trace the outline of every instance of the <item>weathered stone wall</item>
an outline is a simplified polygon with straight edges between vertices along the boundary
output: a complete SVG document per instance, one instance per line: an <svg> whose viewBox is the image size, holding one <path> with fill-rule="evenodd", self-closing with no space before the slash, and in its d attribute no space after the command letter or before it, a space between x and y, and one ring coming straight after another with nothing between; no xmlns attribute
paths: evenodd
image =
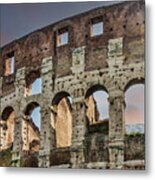
<svg viewBox="0 0 155 180"><path fill-rule="evenodd" d="M0 90L0 114L8 106L13 107L15 115L14 134L14 139L12 155L12 166L20 166L23 158L22 146L23 122L25 119L25 109L28 104L37 103L41 109L40 147L38 156L38 166L43 167L49 167L53 166L79 168L97 168L124 169L145 168L144 159L134 159L130 161L125 161L125 135L124 118L125 104L124 93L129 86L135 83L144 83L144 22L144 1L126 2L106 7L102 7L59 22L32 33L3 47L0 59ZM69 95L72 99L70 118L72 133L66 143L69 145L68 140L71 139L71 146L68 148L55 148L56 140L55 124L56 114L52 103L58 95L59 100ZM88 90L92 87L99 87L105 90L109 96L109 121L104 123L89 125L87 120L86 95ZM28 78L31 82L30 72L39 72L39 75L42 79L42 93L37 95L25 96L25 89L28 83ZM103 34L93 37L90 36L91 19L99 16L103 17L104 26L104 30ZM56 37L60 28L68 27L69 37L69 43L63 46L56 47ZM15 63L15 73L8 76L4 76L5 68L5 60L14 51ZM61 113L67 118L69 111ZM56 134L62 136L58 129ZM67 130L64 125L65 131Z"/></svg>
<svg viewBox="0 0 155 180"><path fill-rule="evenodd" d="M94 162L108 162L109 160L108 143L108 121L105 121L95 124L89 126L88 129L87 135L85 139L86 152L85 157L86 157L86 161L87 163Z"/></svg>

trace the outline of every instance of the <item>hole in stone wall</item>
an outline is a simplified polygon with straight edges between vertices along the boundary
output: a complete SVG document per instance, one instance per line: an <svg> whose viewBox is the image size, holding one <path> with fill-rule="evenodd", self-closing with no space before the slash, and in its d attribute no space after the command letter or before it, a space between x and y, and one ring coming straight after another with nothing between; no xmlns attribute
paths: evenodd
<svg viewBox="0 0 155 180"><path fill-rule="evenodd" d="M97 36L103 34L103 30L104 32L103 27L103 17L101 16L99 17L98 17L91 19L91 24L90 33L91 37Z"/></svg>
<svg viewBox="0 0 155 180"><path fill-rule="evenodd" d="M61 46L68 44L69 35L68 28L66 27L64 28L63 28L58 31L57 40L57 45L58 47Z"/></svg>
<svg viewBox="0 0 155 180"><path fill-rule="evenodd" d="M139 23L139 22L137 22L136 24L138 27Z"/></svg>
<svg viewBox="0 0 155 180"><path fill-rule="evenodd" d="M110 32L114 31L113 30L113 28L110 28Z"/></svg>
<svg viewBox="0 0 155 180"><path fill-rule="evenodd" d="M10 53L12 54L9 54L7 59L5 59L5 70L4 75L7 76L8 76L14 73L14 64L15 62L14 53Z"/></svg>
<svg viewBox="0 0 155 180"><path fill-rule="evenodd" d="M25 96L35 95L41 93L42 91L42 78L40 77L40 73L39 71L36 71L29 73L26 78L26 83Z"/></svg>
<svg viewBox="0 0 155 180"><path fill-rule="evenodd" d="M37 78L32 84L31 95L33 95L41 93L42 80L41 77Z"/></svg>
<svg viewBox="0 0 155 180"><path fill-rule="evenodd" d="M126 29L126 25L123 25L123 28Z"/></svg>

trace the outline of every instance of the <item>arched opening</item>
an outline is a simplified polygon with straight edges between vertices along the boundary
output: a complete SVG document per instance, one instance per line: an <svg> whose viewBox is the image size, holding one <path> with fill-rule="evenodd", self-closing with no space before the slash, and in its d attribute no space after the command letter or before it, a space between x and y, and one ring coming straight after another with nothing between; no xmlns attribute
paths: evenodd
<svg viewBox="0 0 155 180"><path fill-rule="evenodd" d="M25 96L35 95L41 93L42 91L42 80L40 76L40 72L38 71L32 71L34 72L30 72L26 77L26 83Z"/></svg>
<svg viewBox="0 0 155 180"><path fill-rule="evenodd" d="M64 92L59 92L61 93L56 94L52 102L52 112L54 115L54 122L52 123L55 130L55 147L67 147L71 146L72 130L72 116L71 112L72 106L71 108L72 101L71 97L68 93Z"/></svg>
<svg viewBox="0 0 155 180"><path fill-rule="evenodd" d="M105 87L100 85L96 85L91 87L90 87L86 93L85 99L86 109L87 129L87 134L85 138L86 149L87 155L86 160L87 158L87 162L91 162L108 161L108 149L105 144L107 144L106 140L104 139L108 139L109 119L109 108L108 97L108 93Z"/></svg>
<svg viewBox="0 0 155 180"><path fill-rule="evenodd" d="M125 101L126 105L125 112L125 130L126 134L137 133L144 134L144 84L134 84L129 87L125 93Z"/></svg>
<svg viewBox="0 0 155 180"><path fill-rule="evenodd" d="M127 89L126 87L125 98L125 157L125 161L130 160L135 160L144 159L145 157L145 140L144 121L144 84L138 81L132 81L135 83L130 83L130 87L129 85Z"/></svg>
<svg viewBox="0 0 155 180"><path fill-rule="evenodd" d="M8 107L6 107L2 113L1 117L0 128L0 143L1 147L0 149L2 150L10 148L12 148L14 139L14 122L15 124L14 117L14 109L10 106Z"/></svg>
<svg viewBox="0 0 155 180"><path fill-rule="evenodd" d="M107 121L109 118L109 108L108 95L107 91L103 86L99 85L96 85L92 87L87 91L85 98L86 107L87 107L86 113L89 124L95 124L103 121Z"/></svg>
<svg viewBox="0 0 155 180"><path fill-rule="evenodd" d="M38 103L36 102L30 102L32 103L28 104L24 112L25 116L23 123L23 131L22 135L23 141L23 149L24 151L37 152L39 151L40 143L40 134L41 122L40 107Z"/></svg>

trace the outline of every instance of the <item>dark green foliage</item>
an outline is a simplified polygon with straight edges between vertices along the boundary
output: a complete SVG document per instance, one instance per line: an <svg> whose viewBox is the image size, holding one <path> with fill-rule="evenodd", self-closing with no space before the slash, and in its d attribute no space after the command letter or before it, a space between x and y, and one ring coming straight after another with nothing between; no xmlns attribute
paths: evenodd
<svg viewBox="0 0 155 180"><path fill-rule="evenodd" d="M126 135L125 138L125 158L126 162L128 160L136 160L145 159L145 135L143 134L138 133L134 133L132 134Z"/></svg>
<svg viewBox="0 0 155 180"><path fill-rule="evenodd" d="M11 149L6 149L8 150L5 150L1 152L0 153L0 167L10 167L11 165L11 156L12 158L11 153Z"/></svg>

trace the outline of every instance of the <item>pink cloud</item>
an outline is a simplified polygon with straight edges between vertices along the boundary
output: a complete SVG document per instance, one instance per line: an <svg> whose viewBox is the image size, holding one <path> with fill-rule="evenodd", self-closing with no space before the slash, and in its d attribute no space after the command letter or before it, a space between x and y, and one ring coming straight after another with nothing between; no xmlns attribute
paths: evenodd
<svg viewBox="0 0 155 180"><path fill-rule="evenodd" d="M126 107L125 114L125 123L128 124L135 124L144 123L144 112L143 112L139 109L134 106L131 107L131 106L127 108Z"/></svg>

